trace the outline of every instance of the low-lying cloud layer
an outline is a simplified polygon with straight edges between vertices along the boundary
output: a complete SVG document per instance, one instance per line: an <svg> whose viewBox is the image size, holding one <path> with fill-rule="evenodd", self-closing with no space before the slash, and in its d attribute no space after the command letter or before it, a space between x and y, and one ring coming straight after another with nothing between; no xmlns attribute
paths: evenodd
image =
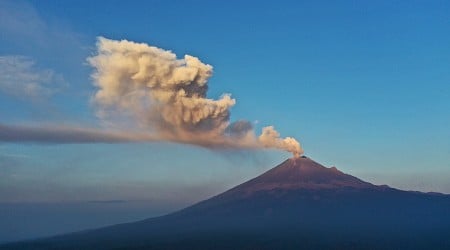
<svg viewBox="0 0 450 250"><path fill-rule="evenodd" d="M147 141L168 141L195 145L210 148L275 148L290 152L297 157L304 153L299 143L292 137L282 138L273 126L263 127L261 135L257 136L251 122L243 120L230 122L230 110L237 102L228 94L224 94L218 99L207 98L208 80L212 75L213 67L202 62L194 56L185 55L183 59L178 59L174 53L143 43L137 43L125 40L118 41L99 37L97 44L97 53L86 60L95 69L92 77L97 88L92 100L98 116L104 124L108 124L107 129L85 128L62 126L43 126L39 127L0 125L0 142L83 143L92 143L101 142L105 143Z"/></svg>
<svg viewBox="0 0 450 250"><path fill-rule="evenodd" d="M174 53L143 43L137 43L125 40L119 41L99 37L97 44L98 55L88 58L88 62L96 69L93 78L98 89L93 98L100 118L109 121L118 120L122 117L131 118L139 128L150 133L156 137L165 140L186 143L208 147L240 147L257 148L262 147L282 149L290 152L297 156L303 153L299 143L293 138L281 138L273 126L265 127L261 135L257 137L250 122L244 121L230 122L230 108L234 106L237 101L228 94L224 94L218 99L207 98L208 80L212 75L213 67L202 62L194 56L185 55L183 59L178 59Z"/></svg>

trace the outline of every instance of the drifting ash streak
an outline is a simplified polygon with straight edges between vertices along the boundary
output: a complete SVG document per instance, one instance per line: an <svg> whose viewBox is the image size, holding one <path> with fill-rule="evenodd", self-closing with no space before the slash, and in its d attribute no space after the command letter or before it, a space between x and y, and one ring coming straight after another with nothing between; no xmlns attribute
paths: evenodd
<svg viewBox="0 0 450 250"><path fill-rule="evenodd" d="M185 144L192 144L191 140L183 140L183 138L169 138L167 137L163 139L156 137L151 134L143 132L138 133L129 132L125 132L117 130L96 128L77 127L73 126L47 125L35 126L13 125L0 124L0 142L9 143L31 143L54 144L73 144L96 143L130 143L166 141ZM233 141L232 138L225 139L204 138L198 137L195 145L202 147L213 149L255 149L259 146L252 143L245 144L239 141Z"/></svg>
<svg viewBox="0 0 450 250"><path fill-rule="evenodd" d="M87 128L64 126L38 126L30 127L32 126L10 125L0 124L0 142L22 142L45 143L53 144L54 143L66 144L75 143L110 143L131 142L155 140L155 138L153 138L148 135L127 133L127 134L116 131L109 131L93 128Z"/></svg>

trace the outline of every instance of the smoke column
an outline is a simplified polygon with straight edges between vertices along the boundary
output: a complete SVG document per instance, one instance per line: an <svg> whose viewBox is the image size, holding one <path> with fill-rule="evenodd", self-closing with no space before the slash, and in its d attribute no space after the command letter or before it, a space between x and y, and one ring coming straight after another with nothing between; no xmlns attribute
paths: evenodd
<svg viewBox="0 0 450 250"><path fill-rule="evenodd" d="M89 63L94 69L93 78L97 89L92 101L96 108L98 117L110 124L118 124L118 121L127 121L137 128L149 133L155 138L207 147L230 148L274 148L284 150L292 153L297 157L304 153L299 143L292 137L282 138L273 126L264 127L261 136L256 136L252 124L247 121L230 122L230 108L234 106L237 101L228 94L223 94L218 100L207 98L208 80L212 75L213 67L202 62L194 56L185 55L183 59L178 59L174 53L143 43L137 43L125 40L118 41L99 37L97 43L97 54L87 59Z"/></svg>

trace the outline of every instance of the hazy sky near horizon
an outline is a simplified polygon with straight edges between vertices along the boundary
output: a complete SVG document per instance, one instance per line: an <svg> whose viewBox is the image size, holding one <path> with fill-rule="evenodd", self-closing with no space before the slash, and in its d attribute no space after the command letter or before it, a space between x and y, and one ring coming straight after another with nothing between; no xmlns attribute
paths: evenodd
<svg viewBox="0 0 450 250"><path fill-rule="evenodd" d="M95 54L97 37L146 43L173 52L180 58L187 54L195 56L215 69L209 84L208 97L216 99L224 93L231 93L237 103L231 110L231 121L246 119L254 123L258 132L263 126L274 125L283 136L293 136L302 143L306 155L327 166L332 166L371 182L406 189L450 193L450 1L247 1L59 1L0 1L0 124L34 126L42 124L77 125L88 127L101 127L91 102L96 89L90 76L93 70L85 59ZM287 158L290 154L278 151L229 150L221 151L171 143L55 144L0 142L0 202L111 200L153 200L157 202L190 202L205 198L257 175Z"/></svg>

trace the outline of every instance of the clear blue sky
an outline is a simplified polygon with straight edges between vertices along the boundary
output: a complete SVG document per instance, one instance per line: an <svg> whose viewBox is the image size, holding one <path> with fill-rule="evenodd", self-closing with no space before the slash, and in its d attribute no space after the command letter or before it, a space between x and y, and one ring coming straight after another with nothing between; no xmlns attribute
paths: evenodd
<svg viewBox="0 0 450 250"><path fill-rule="evenodd" d="M42 123L99 125L89 100L95 91L90 75L92 71L84 59L95 53L96 36L142 42L169 50L181 57L185 54L193 55L214 66L214 76L210 79L208 97L217 98L223 93L232 93L237 102L232 111L231 120L246 119L259 122L257 126L275 125L282 135L295 137L302 143L306 155L327 166L335 165L339 169L377 184L387 184L399 188L450 193L450 1L308 1L122 1L1 1L0 6L0 56L7 59L18 58L23 62L35 62L34 66L24 68L19 72L31 71L48 80L44 89L53 92L44 98L26 95L20 84L12 86L0 81L0 123L32 125ZM286 153L275 151L251 152L219 152L191 146L164 143L55 145L12 143L0 143L0 202L20 201L147 200L164 203L187 204L209 196L257 175L290 156Z"/></svg>

